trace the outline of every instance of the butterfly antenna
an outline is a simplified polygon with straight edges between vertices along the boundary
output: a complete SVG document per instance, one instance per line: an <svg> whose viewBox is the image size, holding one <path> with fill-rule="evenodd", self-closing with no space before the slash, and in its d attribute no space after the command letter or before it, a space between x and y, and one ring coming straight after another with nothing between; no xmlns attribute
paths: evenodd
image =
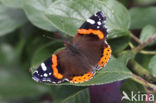
<svg viewBox="0 0 156 103"><path fill-rule="evenodd" d="M54 40L56 39L52 37L47 35L48 34L43 34L43 37L53 40Z"/></svg>
<svg viewBox="0 0 156 103"><path fill-rule="evenodd" d="M64 36L56 32L52 33L54 34L54 37L49 36L46 34L42 36L52 40L59 40L63 42L65 47L67 47L67 48L75 53L78 53L78 51L76 47L75 48L71 42L72 38L72 37L65 35L67 36Z"/></svg>
<svg viewBox="0 0 156 103"><path fill-rule="evenodd" d="M58 40L64 42L65 41L69 41L70 40L69 37L66 37L56 32L53 32L53 35L51 36L47 34L43 34L43 37L53 40Z"/></svg>
<svg viewBox="0 0 156 103"><path fill-rule="evenodd" d="M65 42L65 41L68 42L66 41L71 41L72 39L73 38L67 35L63 35L57 32L55 32L53 33L55 37Z"/></svg>
<svg viewBox="0 0 156 103"><path fill-rule="evenodd" d="M56 32L54 32L55 36L55 37L60 39L64 42L64 46L71 50L72 51L76 53L78 52L78 51L75 46L74 47L72 43L71 43L72 41L72 37L71 37L67 35L62 35Z"/></svg>

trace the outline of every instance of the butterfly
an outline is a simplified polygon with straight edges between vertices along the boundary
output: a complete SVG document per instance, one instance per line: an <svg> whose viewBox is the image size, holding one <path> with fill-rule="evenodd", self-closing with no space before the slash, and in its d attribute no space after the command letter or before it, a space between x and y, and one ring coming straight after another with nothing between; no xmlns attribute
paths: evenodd
<svg viewBox="0 0 156 103"><path fill-rule="evenodd" d="M53 54L43 62L41 64L33 73L32 76L33 79L38 82L47 82L55 84L57 84L61 83L65 81L72 83L82 83L87 81L94 77L95 73L103 67L108 62L111 55L111 49L106 40L108 35L106 26L105 25L106 17L102 11L99 11L86 20L79 29L78 29L76 34L73 39L72 43L65 43L65 49L59 51L54 54Z"/></svg>

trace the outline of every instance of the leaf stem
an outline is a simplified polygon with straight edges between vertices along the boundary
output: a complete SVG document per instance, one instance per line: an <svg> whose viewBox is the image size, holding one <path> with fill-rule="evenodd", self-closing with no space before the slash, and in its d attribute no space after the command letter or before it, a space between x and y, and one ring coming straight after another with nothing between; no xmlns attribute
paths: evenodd
<svg viewBox="0 0 156 103"><path fill-rule="evenodd" d="M139 52L143 54L156 55L156 51L149 51L142 50Z"/></svg>
<svg viewBox="0 0 156 103"><path fill-rule="evenodd" d="M130 33L130 35L137 43L142 44L142 42L137 38L139 37L137 37L132 33Z"/></svg>
<svg viewBox="0 0 156 103"><path fill-rule="evenodd" d="M129 45L132 50L135 46L130 42L129 41Z"/></svg>
<svg viewBox="0 0 156 103"><path fill-rule="evenodd" d="M151 43L155 38L156 40L156 34L153 35L153 36L148 39L144 42L140 44L140 45L133 49L135 52L140 52L146 45Z"/></svg>
<svg viewBox="0 0 156 103"><path fill-rule="evenodd" d="M146 80L152 83L156 83L156 77L154 77L150 74L152 73L150 73L143 67L134 60L130 59L132 60L129 60L128 65L129 69L134 73L140 76Z"/></svg>
<svg viewBox="0 0 156 103"><path fill-rule="evenodd" d="M143 85L148 88L148 87L152 89L154 91L156 91L156 85L152 84L148 82L142 78L134 74L132 74L132 80L133 80Z"/></svg>

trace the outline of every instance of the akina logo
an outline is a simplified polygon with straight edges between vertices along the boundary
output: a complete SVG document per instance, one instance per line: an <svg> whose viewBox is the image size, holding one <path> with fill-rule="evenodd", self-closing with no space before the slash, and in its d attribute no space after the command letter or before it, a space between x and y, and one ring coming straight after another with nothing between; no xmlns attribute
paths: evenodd
<svg viewBox="0 0 156 103"><path fill-rule="evenodd" d="M121 100L122 102L125 98L125 100L134 101L146 101L153 102L155 100L154 95L155 94L149 94L141 93L139 90L137 93L133 91L132 90L129 97L128 95L124 90L122 93L123 95Z"/></svg>

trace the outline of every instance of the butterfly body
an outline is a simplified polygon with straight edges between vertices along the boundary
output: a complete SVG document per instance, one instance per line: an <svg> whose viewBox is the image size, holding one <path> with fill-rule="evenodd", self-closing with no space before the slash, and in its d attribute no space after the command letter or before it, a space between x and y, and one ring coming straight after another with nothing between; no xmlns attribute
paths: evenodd
<svg viewBox="0 0 156 103"><path fill-rule="evenodd" d="M33 79L38 82L42 82L59 83L66 81L68 81L72 83L81 83L90 80L95 75L96 71L102 68L108 61L110 57L111 53L111 49L109 45L108 45L106 41L107 35L107 30L105 27L105 23L106 17L105 17L103 12L99 11L101 12L98 12L94 15L87 19L77 32L71 43L66 42L65 45L66 48L56 53L51 56L41 64L37 70L33 72Z"/></svg>

